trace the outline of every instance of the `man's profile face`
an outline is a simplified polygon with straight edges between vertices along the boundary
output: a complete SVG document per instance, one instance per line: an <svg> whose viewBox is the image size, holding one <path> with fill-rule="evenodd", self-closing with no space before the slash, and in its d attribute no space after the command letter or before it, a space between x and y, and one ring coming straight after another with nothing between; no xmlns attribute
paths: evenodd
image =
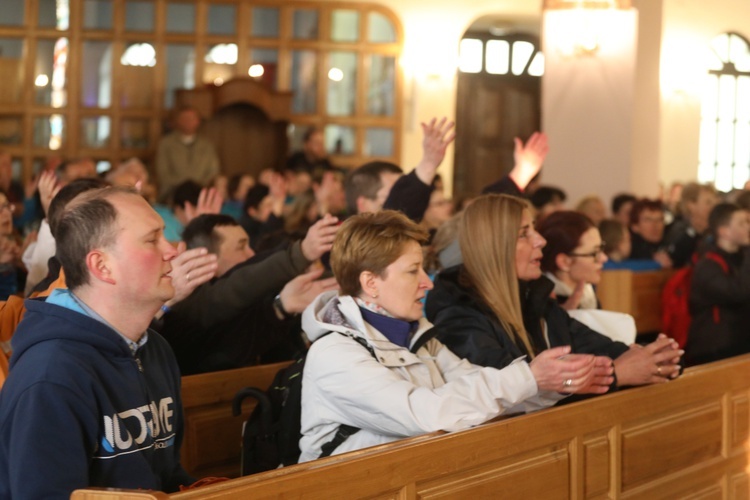
<svg viewBox="0 0 750 500"><path fill-rule="evenodd" d="M116 223L117 233L114 245L107 249L107 257L112 269L112 276L117 289L118 298L129 303L154 305L164 303L175 295L170 274L172 268L170 262L177 254L176 250L165 238L163 234L164 223L160 216L155 212L141 196L128 194L118 194L111 197L110 201L118 213Z"/></svg>
<svg viewBox="0 0 750 500"><path fill-rule="evenodd" d="M218 226L213 229L221 238L221 243L218 251L218 255L216 277L221 276L235 266L247 260L255 255L254 251L249 247L249 238L245 230L240 226Z"/></svg>

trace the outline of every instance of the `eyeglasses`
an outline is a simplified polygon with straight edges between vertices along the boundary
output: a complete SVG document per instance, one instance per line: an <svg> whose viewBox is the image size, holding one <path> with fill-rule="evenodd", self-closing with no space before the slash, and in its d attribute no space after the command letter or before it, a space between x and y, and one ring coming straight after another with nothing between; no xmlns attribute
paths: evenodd
<svg viewBox="0 0 750 500"><path fill-rule="evenodd" d="M12 204L8 203L3 203L5 204L0 204L0 212L7 209L8 210L11 212L15 211L14 210L14 206Z"/></svg>
<svg viewBox="0 0 750 500"><path fill-rule="evenodd" d="M573 252L567 253L568 256L577 257L589 257L594 259L595 261L599 259L602 254L604 254L605 243L602 243L597 249L592 252L586 253L577 253Z"/></svg>

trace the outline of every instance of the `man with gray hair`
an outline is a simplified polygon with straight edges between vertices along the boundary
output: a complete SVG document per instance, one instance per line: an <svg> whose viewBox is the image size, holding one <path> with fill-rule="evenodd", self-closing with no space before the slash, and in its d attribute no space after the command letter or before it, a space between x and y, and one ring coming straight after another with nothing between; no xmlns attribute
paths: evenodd
<svg viewBox="0 0 750 500"><path fill-rule="evenodd" d="M165 340L147 327L156 312L174 293L170 271L177 250L163 237L163 221L137 192L122 188L105 188L83 193L67 205L57 222L57 253L66 276L68 290L57 289L45 300L27 300L27 313L14 335L9 377L0 393L0 498L68 498L74 489L95 486L175 491L193 481L179 464L183 428L183 417L180 393L180 375L172 352Z"/></svg>

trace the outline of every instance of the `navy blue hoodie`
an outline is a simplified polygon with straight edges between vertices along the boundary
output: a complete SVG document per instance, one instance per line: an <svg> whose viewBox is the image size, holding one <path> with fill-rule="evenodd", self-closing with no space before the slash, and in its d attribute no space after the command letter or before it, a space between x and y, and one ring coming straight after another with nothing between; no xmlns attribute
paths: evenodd
<svg viewBox="0 0 750 500"><path fill-rule="evenodd" d="M193 481L182 468L179 461L183 422L179 372L172 352L166 341L153 331L149 332L148 341L133 355L122 337L105 324L73 309L40 300L26 300L27 313L14 334L10 373L0 394L0 498L67 498L74 489L93 486L155 489L169 492ZM64 304L66 292L56 291Z"/></svg>

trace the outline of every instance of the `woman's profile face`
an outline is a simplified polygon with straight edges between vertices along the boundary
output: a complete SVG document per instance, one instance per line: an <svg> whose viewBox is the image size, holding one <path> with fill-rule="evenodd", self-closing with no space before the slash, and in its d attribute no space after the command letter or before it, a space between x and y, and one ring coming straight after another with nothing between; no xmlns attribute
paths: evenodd
<svg viewBox="0 0 750 500"><path fill-rule="evenodd" d="M387 267L383 277L374 277L374 287L377 291L377 297L362 297L367 301L378 305L395 318L407 321L416 321L422 317L423 306L422 301L427 291L434 286L422 267L423 256L421 246L415 241L410 241L406 246L401 256Z"/></svg>
<svg viewBox="0 0 750 500"><path fill-rule="evenodd" d="M579 241L579 245L571 252L569 274L571 280L577 283L582 281L586 283L598 284L601 277L602 266L608 259L602 248L602 240L599 231L595 226L584 232Z"/></svg>
<svg viewBox="0 0 750 500"><path fill-rule="evenodd" d="M523 210L519 232L516 247L516 270L518 279L528 281L539 278L542 274L541 269L542 248L546 245L546 240L535 230L533 218L528 210Z"/></svg>

